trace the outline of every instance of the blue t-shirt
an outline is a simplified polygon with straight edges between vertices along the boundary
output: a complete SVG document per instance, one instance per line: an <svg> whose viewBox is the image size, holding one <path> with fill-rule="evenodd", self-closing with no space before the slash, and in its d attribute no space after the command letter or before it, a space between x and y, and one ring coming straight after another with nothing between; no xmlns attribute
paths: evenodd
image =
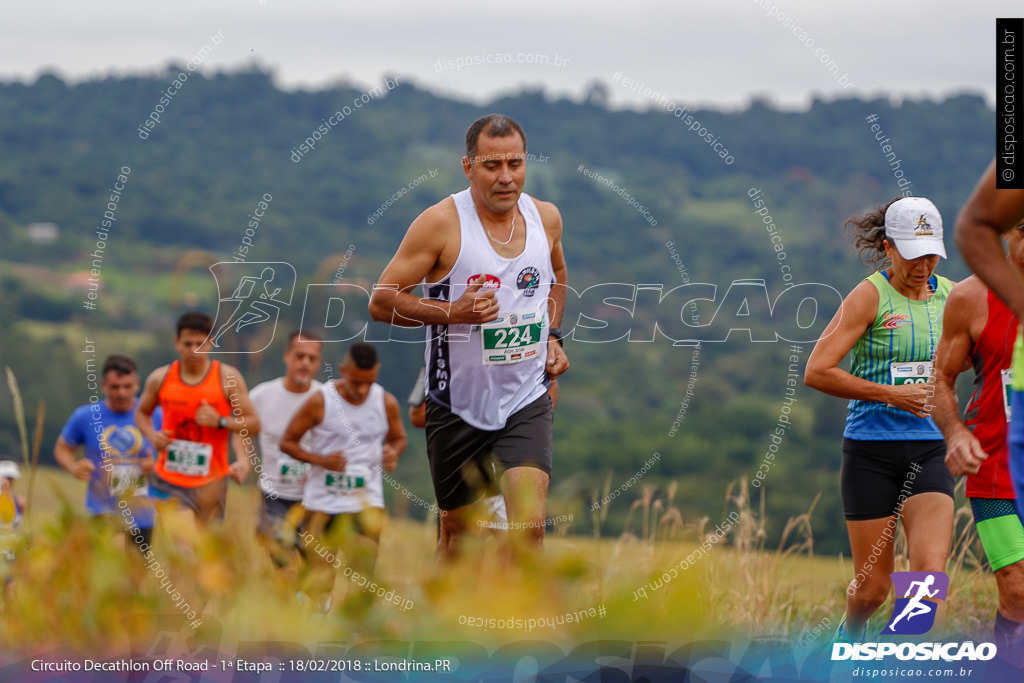
<svg viewBox="0 0 1024 683"><path fill-rule="evenodd" d="M61 437L72 449L84 445L85 455L95 466L87 488L86 507L91 514L115 514L124 516L127 527L132 522L118 505L118 499L124 497L138 528L152 528L154 520L154 508L148 485L142 475L139 459L147 456L154 457L154 449L135 425L133 410L123 413L113 412L104 401L82 405L75 410L61 431ZM153 416L154 428L160 429L160 409Z"/></svg>

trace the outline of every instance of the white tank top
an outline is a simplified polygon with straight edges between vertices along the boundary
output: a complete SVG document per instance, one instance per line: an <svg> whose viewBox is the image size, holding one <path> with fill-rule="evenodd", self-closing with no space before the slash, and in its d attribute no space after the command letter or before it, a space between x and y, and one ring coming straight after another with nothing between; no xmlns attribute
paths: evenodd
<svg viewBox="0 0 1024 683"><path fill-rule="evenodd" d="M285 387L283 378L277 378L257 385L249 391L250 399L258 414L261 426L259 440L262 469L266 476L260 476L258 480L260 488L269 495L277 494L282 500L295 501L302 499L305 479L310 466L306 463L295 460L279 450L280 440L295 414L314 393L320 389L322 383L313 379L308 390L300 393L288 391ZM308 432L300 441L300 447L310 451L311 437Z"/></svg>
<svg viewBox="0 0 1024 683"><path fill-rule="evenodd" d="M332 380L320 388L324 401L324 416L322 422L308 431L312 435L310 451L320 455L325 455L341 450L347 461L345 473L332 471L319 466L311 466L305 482L302 504L308 510L332 514L358 512L369 507L384 508L381 468L382 464L382 446L389 429L385 405L385 390L378 384L373 384L366 400L357 406L343 399Z"/></svg>
<svg viewBox="0 0 1024 683"><path fill-rule="evenodd" d="M491 431L503 428L509 416L538 398L546 391L548 380L545 372L548 331L547 300L555 278L546 234L534 201L524 192L519 198L518 207L526 225L526 244L520 255L508 259L495 252L477 214L471 194L469 188L452 196L458 212L460 227L460 251L449 274L440 283L423 283L425 297L447 301L457 300L472 281L484 273L487 277L484 288L496 289L500 318L483 326L460 324L428 326L425 356L429 397L474 427Z"/></svg>

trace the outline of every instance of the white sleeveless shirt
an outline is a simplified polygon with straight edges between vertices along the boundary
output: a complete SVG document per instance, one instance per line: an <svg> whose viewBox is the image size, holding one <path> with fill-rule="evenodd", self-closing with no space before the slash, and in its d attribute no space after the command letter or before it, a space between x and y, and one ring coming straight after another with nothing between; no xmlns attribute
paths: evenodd
<svg viewBox="0 0 1024 683"><path fill-rule="evenodd" d="M307 391L296 393L285 388L284 378L276 378L253 387L248 393L260 419L261 429L258 437L263 471L269 475L258 479L259 487L268 495L277 494L282 500L295 501L302 499L305 478L310 466L306 463L295 460L280 450L280 441L295 414L314 393L321 388L321 383L313 379ZM308 432L300 441L300 447L310 451L311 436Z"/></svg>
<svg viewBox="0 0 1024 683"><path fill-rule="evenodd" d="M360 405L354 405L343 399L332 380L320 388L324 401L324 416L322 422L308 431L312 436L309 451L323 456L341 450L347 462L345 472L331 471L319 466L311 466L305 482L302 503L307 510L324 512L330 514L358 512L369 507L384 508L384 502L381 468L382 464L382 446L389 429L385 405L385 390L378 384L373 384L366 400Z"/></svg>
<svg viewBox="0 0 1024 683"><path fill-rule="evenodd" d="M460 226L460 251L449 274L441 282L423 284L425 297L445 301L455 301L464 293L469 284L483 274L488 276L483 288L495 289L499 310L499 319L485 325L449 324L428 326L425 359L427 370L427 394L432 401L447 408L473 427L491 431L503 428L509 416L540 397L547 390L546 361L549 323L547 301L555 279L546 232L534 201L525 192L519 196L518 207L526 226L525 248L518 256L507 258L496 253L479 218L469 188L452 196L458 213Z"/></svg>

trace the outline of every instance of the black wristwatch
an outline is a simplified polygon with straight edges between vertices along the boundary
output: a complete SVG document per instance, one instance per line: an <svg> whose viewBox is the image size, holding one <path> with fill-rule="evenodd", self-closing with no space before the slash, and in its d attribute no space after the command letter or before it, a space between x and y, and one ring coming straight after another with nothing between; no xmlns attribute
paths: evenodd
<svg viewBox="0 0 1024 683"><path fill-rule="evenodd" d="M556 327L549 327L549 338L553 338L558 342L560 346L564 346L563 343L563 334L561 329Z"/></svg>
<svg viewBox="0 0 1024 683"><path fill-rule="evenodd" d="M228 421L227 417L220 416L218 423L218 427L221 429L228 429Z"/></svg>

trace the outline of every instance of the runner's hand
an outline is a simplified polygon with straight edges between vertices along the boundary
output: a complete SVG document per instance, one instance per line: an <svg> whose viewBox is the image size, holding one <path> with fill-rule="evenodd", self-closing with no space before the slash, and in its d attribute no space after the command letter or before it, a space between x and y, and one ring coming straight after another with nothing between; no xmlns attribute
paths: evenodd
<svg viewBox="0 0 1024 683"><path fill-rule="evenodd" d="M341 450L324 456L321 456L319 464L320 466L333 471L344 472L347 462Z"/></svg>
<svg viewBox="0 0 1024 683"><path fill-rule="evenodd" d="M155 463L154 459L150 456L147 456L140 458L139 462L141 469L142 473L147 476L151 474L153 470Z"/></svg>
<svg viewBox="0 0 1024 683"><path fill-rule="evenodd" d="M496 297L496 291L492 289L480 290L486 280L486 276L482 275L467 287L464 293L455 301L451 305L449 312L449 324L481 324L493 321L497 318L499 309Z"/></svg>
<svg viewBox="0 0 1024 683"><path fill-rule="evenodd" d="M927 384L904 384L891 387L893 396L889 402L896 407L911 413L917 417L928 417L930 413L925 411L925 406L930 402L935 390Z"/></svg>
<svg viewBox="0 0 1024 683"><path fill-rule="evenodd" d="M152 446L158 451L164 451L173 439L173 434L170 430L154 431L154 436L151 442Z"/></svg>
<svg viewBox="0 0 1024 683"><path fill-rule="evenodd" d="M204 399L196 411L195 422L201 426L208 427L218 427L221 416L208 402Z"/></svg>
<svg viewBox="0 0 1024 683"><path fill-rule="evenodd" d="M551 379L555 379L565 372L569 367L569 362L560 343L553 338L549 337L548 341L546 374Z"/></svg>
<svg viewBox="0 0 1024 683"><path fill-rule="evenodd" d="M84 458L75 462L75 463L71 471L75 478L85 481L90 480L92 473L95 469L95 465L89 460Z"/></svg>
<svg viewBox="0 0 1024 683"><path fill-rule="evenodd" d="M236 460L229 467L228 475L235 481L240 484L245 480L250 470L250 465L247 459L243 457Z"/></svg>
<svg viewBox="0 0 1024 683"><path fill-rule="evenodd" d="M971 433L965 429L947 440L947 451L945 459L945 464L954 476L959 476L977 473L982 462L988 458L988 454L982 449L979 440Z"/></svg>
<svg viewBox="0 0 1024 683"><path fill-rule="evenodd" d="M384 444L382 451L382 466L385 471L392 472L396 469L398 462L399 455L396 449L389 444Z"/></svg>

